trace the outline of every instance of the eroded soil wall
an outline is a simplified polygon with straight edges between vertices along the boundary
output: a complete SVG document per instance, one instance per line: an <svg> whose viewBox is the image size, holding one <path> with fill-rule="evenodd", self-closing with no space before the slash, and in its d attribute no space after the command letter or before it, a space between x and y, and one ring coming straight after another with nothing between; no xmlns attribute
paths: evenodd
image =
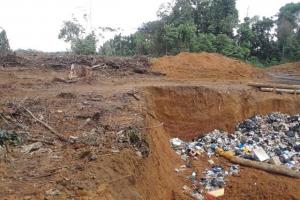
<svg viewBox="0 0 300 200"><path fill-rule="evenodd" d="M224 88L216 87L210 88L202 86L177 86L171 87L168 86L164 87L148 87L145 91L147 99L147 127L153 127L149 129L150 156L146 160L141 170L142 171L139 181L139 192L147 199L190 199L181 192L184 181L178 178L178 174L174 173L174 168L181 163L178 157L170 148L169 141L170 137L179 137L182 139L191 139L200 134L216 129L222 129L228 131L233 131L235 124L256 114L265 114L277 111L291 114L300 113L300 96L281 94L257 92L250 88L246 87L242 87L233 90ZM276 176L257 170L248 168L242 170L241 175L243 178L232 180L226 191L226 199L278 199L287 198L297 199L300 195L299 187L295 187L300 181L281 176ZM271 192L275 181L280 179L281 184L276 186L276 192ZM251 184L254 183L260 186L253 190ZM163 126L157 127L162 122Z"/></svg>
<svg viewBox="0 0 300 200"><path fill-rule="evenodd" d="M183 139L192 139L200 133L204 133L216 129L222 129L228 131L233 131L235 124L256 114L266 114L272 112L281 112L291 114L300 113L300 96L281 94L256 92L253 90L247 88L243 88L239 90L230 90L225 88L221 90L212 88L202 87L193 87L181 86L179 87L152 87L147 90L152 94L148 97L150 109L160 122L163 122L166 129L172 137L179 137Z"/></svg>

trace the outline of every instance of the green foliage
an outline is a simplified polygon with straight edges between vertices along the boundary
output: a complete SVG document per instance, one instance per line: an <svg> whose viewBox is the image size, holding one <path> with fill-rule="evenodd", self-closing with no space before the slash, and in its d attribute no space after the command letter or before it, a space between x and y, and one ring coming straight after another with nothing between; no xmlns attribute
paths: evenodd
<svg viewBox="0 0 300 200"><path fill-rule="evenodd" d="M300 29L300 3L289 3L282 7L279 12L278 16L277 25L277 29L278 45L281 52L281 56L283 60L287 60L291 59L292 60L299 59L299 55Z"/></svg>
<svg viewBox="0 0 300 200"><path fill-rule="evenodd" d="M210 4L211 4L210 9L210 20L208 28L208 31L214 34L225 34L231 37L233 36L233 29L237 26L238 22L238 12L236 8L236 1L234 0L212 0Z"/></svg>
<svg viewBox="0 0 300 200"><path fill-rule="evenodd" d="M78 23L76 19L73 19L73 21L65 21L63 22L63 26L61 30L60 31L58 38L61 39L62 39L66 42L74 42L72 41L76 40L81 37L81 36L84 32L85 31L82 25Z"/></svg>
<svg viewBox="0 0 300 200"><path fill-rule="evenodd" d="M215 47L216 36L210 33L210 34L201 33L197 35L196 42L194 43L192 51L195 52L203 52L201 51L210 52L216 52L217 50L216 45Z"/></svg>
<svg viewBox="0 0 300 200"><path fill-rule="evenodd" d="M11 52L9 42L7 37L6 32L3 28L2 31L0 33L0 55L6 55L10 53Z"/></svg>
<svg viewBox="0 0 300 200"><path fill-rule="evenodd" d="M96 54L97 50L96 51L97 46L96 48L97 41L96 36L94 32L92 32L92 33L88 35L82 39L78 38L73 41L72 42L71 48L74 53L79 54L88 55L92 54Z"/></svg>
<svg viewBox="0 0 300 200"><path fill-rule="evenodd" d="M81 24L80 24L74 17L72 21L65 21L61 30L58 36L59 39L63 39L66 42L70 42L72 52L79 54L89 55L90 54L96 54L97 39L94 31L86 35L85 34L85 30Z"/></svg>
<svg viewBox="0 0 300 200"><path fill-rule="evenodd" d="M103 32L114 32L120 30L109 27L99 27L96 31L96 29L91 28L92 30L90 32L86 33L86 31L84 27L78 22L76 18L74 18L70 21L65 21L63 22L63 26L60 31L58 37L58 38L63 40L66 42L70 43L72 52L76 54L85 54L83 55L96 54L97 52L97 47L98 39L97 35L101 37L103 37ZM113 53L108 48L113 46L109 44L104 45L108 49L102 52L104 53L111 54Z"/></svg>
<svg viewBox="0 0 300 200"><path fill-rule="evenodd" d="M284 61L300 60L300 3L291 3L282 7L276 19L256 16L252 18L247 17L239 25L238 20L238 12L236 8L236 0L175 0L173 5L170 3L160 7L158 14L160 20L149 22L142 25L137 32L129 36L124 36L118 35L113 39L106 42L100 49L100 54L129 56L134 55L150 55L157 56L175 54L185 51L192 52L215 52L247 61L258 66L266 66L280 63Z"/></svg>

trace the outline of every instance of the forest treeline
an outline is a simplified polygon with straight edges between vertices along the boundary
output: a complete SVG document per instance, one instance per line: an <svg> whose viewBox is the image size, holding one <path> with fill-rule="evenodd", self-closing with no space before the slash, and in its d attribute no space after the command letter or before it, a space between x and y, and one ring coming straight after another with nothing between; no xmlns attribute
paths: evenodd
<svg viewBox="0 0 300 200"><path fill-rule="evenodd" d="M158 12L159 20L149 22L144 24L133 34L126 36L119 34L112 39L104 43L100 48L99 53L105 55L123 56L144 55L159 56L176 54L180 52L216 52L228 56L244 60L260 66L265 66L290 61L300 60L300 3L289 3L282 7L274 17L247 17L241 22L239 22L239 14L236 5L236 0L175 0L174 2L161 6Z"/></svg>

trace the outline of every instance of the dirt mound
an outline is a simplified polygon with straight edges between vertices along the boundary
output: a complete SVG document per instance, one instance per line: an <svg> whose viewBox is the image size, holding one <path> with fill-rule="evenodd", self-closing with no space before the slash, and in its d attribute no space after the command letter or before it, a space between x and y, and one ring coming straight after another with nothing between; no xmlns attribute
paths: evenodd
<svg viewBox="0 0 300 200"><path fill-rule="evenodd" d="M290 73L294 73L296 75L300 75L300 61L298 62L290 63L274 66L271 67L266 70L269 72L275 72Z"/></svg>
<svg viewBox="0 0 300 200"><path fill-rule="evenodd" d="M211 53L181 53L175 56L166 56L155 60L152 66L152 71L158 71L165 74L170 78L175 79L204 79L208 78L217 79L235 80L253 78L258 71L258 69L256 69L252 66L241 61L226 57L219 54Z"/></svg>

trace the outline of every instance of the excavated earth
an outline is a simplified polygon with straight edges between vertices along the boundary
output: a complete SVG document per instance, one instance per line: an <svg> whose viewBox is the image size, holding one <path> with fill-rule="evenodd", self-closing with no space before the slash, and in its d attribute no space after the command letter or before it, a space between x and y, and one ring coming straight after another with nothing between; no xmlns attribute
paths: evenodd
<svg viewBox="0 0 300 200"><path fill-rule="evenodd" d="M214 54L182 54L180 58L186 57L185 64L192 56L194 61L185 67L179 66L174 69L169 65L160 69L157 63L172 63L169 58L156 61L151 70L158 71L167 76L156 76L152 74L121 73L117 70L94 70L92 80L83 80L73 83L55 82L56 78L66 78L70 70L44 67L12 66L0 69L0 116L10 116L11 122L0 117L0 129L15 129L20 134L25 131L28 137L22 144L9 147L9 153L2 150L0 164L0 199L163 199L193 199L190 195L183 192L182 187L190 183L185 177L192 173L190 168L180 175L173 170L184 163L170 147L169 138L178 137L184 140L190 140L199 135L214 129L233 130L235 124L256 114L265 114L276 111L291 114L300 113L300 95L264 93L246 85L250 81L266 82L272 80L264 72L241 62ZM240 175L230 177L226 186L224 199L300 199L300 180L241 166ZM61 142L52 134L23 111L15 107L21 105L54 128L66 138L83 137L83 141L72 143ZM147 144L137 145L120 141L120 135L127 130L135 130L140 138L144 138ZM209 165L206 157L201 157L192 163L199 175ZM34 143L34 141L44 141L42 147L29 153L21 152L24 146ZM219 63L237 65L245 70L241 75L235 66L230 73L230 66L217 69ZM224 166L230 166L229 162L218 157L215 162ZM193 65L192 71L188 75L190 68Z"/></svg>

